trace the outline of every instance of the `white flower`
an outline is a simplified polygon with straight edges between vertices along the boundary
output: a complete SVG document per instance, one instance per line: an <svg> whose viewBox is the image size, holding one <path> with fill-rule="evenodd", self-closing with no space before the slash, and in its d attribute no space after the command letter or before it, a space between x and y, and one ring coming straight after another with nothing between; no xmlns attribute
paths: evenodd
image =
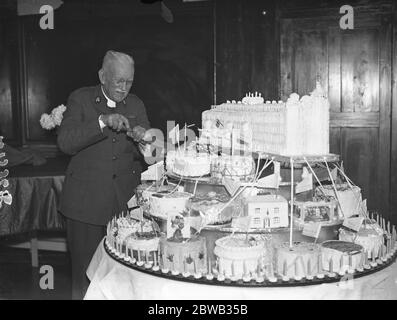
<svg viewBox="0 0 397 320"><path fill-rule="evenodd" d="M61 105L53 109L50 115L49 115L45 113L41 116L40 121L41 127L47 130L49 130L53 129L57 126L60 126L63 119L63 114L67 108L64 104Z"/></svg>
<svg viewBox="0 0 397 320"><path fill-rule="evenodd" d="M63 104L52 110L51 115L55 124L55 125L60 126L61 123L63 119L63 114L66 109L66 108Z"/></svg>
<svg viewBox="0 0 397 320"><path fill-rule="evenodd" d="M55 124L51 116L45 113L41 115L40 121L41 127L47 130L51 130L51 129L55 128Z"/></svg>

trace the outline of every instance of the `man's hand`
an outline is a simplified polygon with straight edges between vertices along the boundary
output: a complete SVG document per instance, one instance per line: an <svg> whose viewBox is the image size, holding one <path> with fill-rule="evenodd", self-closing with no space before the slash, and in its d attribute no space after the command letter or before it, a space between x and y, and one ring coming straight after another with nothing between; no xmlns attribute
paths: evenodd
<svg viewBox="0 0 397 320"><path fill-rule="evenodd" d="M123 115L114 113L115 114L102 115L100 116L100 120L108 127L119 132L121 130L130 130L130 127L128 119L124 116Z"/></svg>
<svg viewBox="0 0 397 320"><path fill-rule="evenodd" d="M143 127L139 126L135 126L133 129L128 131L127 134L130 137L135 141L138 142L142 140L144 138L146 131Z"/></svg>

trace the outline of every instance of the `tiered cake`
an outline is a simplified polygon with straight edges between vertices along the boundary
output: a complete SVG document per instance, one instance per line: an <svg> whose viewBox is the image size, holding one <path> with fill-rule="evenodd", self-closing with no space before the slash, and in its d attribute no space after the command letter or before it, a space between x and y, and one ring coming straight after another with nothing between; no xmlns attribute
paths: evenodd
<svg viewBox="0 0 397 320"><path fill-rule="evenodd" d="M396 230L382 219L381 227L368 217L366 206L362 201L361 190L351 182L341 170L345 183L340 183L339 179L330 179L332 184L326 186L323 178L314 171L321 166L311 167L311 163L328 161L329 143L329 103L319 85L310 95L301 98L295 93L285 102L265 102L258 94L246 96L241 102L229 102L216 106L202 114L203 127L200 138L186 148L168 152L166 161L167 171L175 174L162 178L177 179L177 185L158 187L158 183L141 185L137 189L138 204L143 208L144 216L133 214L139 221L132 219L132 214L113 219L108 226L106 246L116 259L154 271L177 279L186 278L202 282L216 280L210 284L225 282L229 285L234 281L239 285L257 285L264 282L285 285L305 284L322 279L327 282L349 273L363 273L391 261L396 255ZM279 189L286 186L280 178L280 167L286 157L278 156L315 156L302 165L310 167L312 176L302 174L302 181L290 185L290 193L281 197ZM258 159L258 166L265 157L267 162L261 168L255 168L251 151L270 153ZM265 168L272 161L274 165L274 174L258 179ZM351 218L343 224L353 229L341 228L343 218ZM318 184L313 196L313 176ZM300 192L309 194L299 198L294 196ZM157 220L161 227L146 218ZM353 223L363 220L361 227ZM339 238L336 232L339 228Z"/></svg>

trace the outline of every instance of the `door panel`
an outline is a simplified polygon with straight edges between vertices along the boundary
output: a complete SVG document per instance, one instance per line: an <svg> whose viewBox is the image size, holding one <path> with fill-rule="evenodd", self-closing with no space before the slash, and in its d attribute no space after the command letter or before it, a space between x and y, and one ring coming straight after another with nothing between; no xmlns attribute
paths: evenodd
<svg viewBox="0 0 397 320"><path fill-rule="evenodd" d="M389 13L382 12L355 14L355 30L340 30L337 16L294 18L281 18L280 64L280 94L284 101L292 91L304 96L314 89L316 80L320 80L323 87L327 92L330 103L330 151L341 155L348 176L362 188L363 197L368 199L368 208L377 209L389 217L390 167L390 139L391 45L391 18Z"/></svg>

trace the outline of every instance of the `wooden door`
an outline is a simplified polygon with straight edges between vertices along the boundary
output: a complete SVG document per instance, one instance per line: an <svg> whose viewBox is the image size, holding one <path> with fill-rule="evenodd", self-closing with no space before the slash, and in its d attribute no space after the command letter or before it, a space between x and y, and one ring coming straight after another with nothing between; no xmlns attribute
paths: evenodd
<svg viewBox="0 0 397 320"><path fill-rule="evenodd" d="M385 215L389 217L390 167L390 126L391 104L391 57L392 39L391 10L355 10L354 30L342 30L339 26L339 10L335 9L335 14L320 15L309 17L285 17L280 19L280 64L280 96L285 100L292 91L302 95L312 92L318 77L327 91L330 104L330 151L341 155L348 176L362 189L363 197L368 199L368 209L377 209Z"/></svg>

